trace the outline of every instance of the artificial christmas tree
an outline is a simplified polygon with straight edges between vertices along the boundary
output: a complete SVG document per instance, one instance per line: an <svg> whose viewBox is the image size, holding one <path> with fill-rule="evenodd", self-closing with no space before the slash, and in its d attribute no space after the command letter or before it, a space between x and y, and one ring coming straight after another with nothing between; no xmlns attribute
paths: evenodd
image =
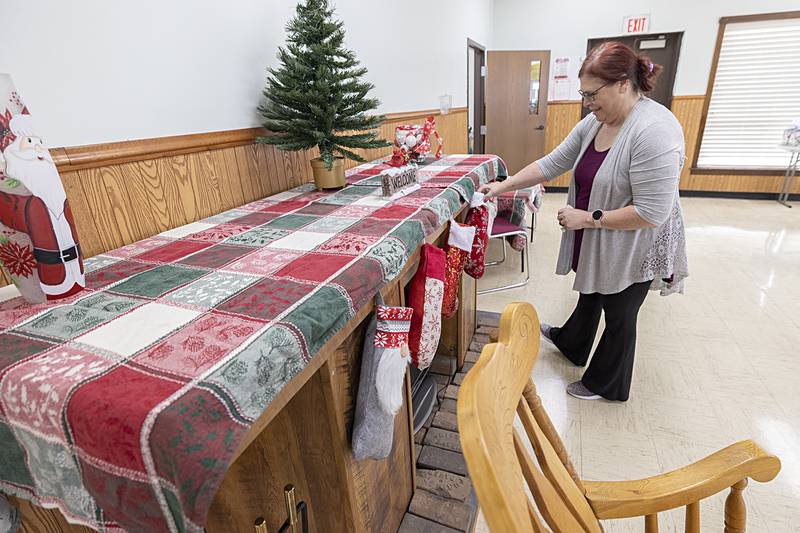
<svg viewBox="0 0 800 533"><path fill-rule="evenodd" d="M259 137L258 141L291 151L319 148L320 158L311 161L318 189L345 186L343 157L362 162L366 160L352 150L384 147L391 145L378 137L375 131L385 117L366 115L379 106L379 100L366 97L373 85L361 79L368 70L360 66L353 52L343 47L345 35L342 22L334 18L334 11L327 0L306 0L297 5L296 14L287 25L287 42L285 48L279 48L278 55L281 65L276 69L269 69L270 74L264 95L268 100L258 108L264 119L263 127L277 135Z"/></svg>

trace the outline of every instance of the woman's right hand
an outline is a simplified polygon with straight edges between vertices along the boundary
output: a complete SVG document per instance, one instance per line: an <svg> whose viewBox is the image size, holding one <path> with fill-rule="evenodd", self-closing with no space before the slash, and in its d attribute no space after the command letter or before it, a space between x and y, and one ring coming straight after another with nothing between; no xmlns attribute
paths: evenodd
<svg viewBox="0 0 800 533"><path fill-rule="evenodd" d="M501 191L501 182L494 181L483 185L477 191L485 195L483 199L487 201L499 195Z"/></svg>

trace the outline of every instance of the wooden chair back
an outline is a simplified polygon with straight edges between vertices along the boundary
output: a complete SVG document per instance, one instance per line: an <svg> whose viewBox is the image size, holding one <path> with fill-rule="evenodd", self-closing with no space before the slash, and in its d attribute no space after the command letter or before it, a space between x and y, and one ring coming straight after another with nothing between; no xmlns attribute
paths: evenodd
<svg viewBox="0 0 800 533"><path fill-rule="evenodd" d="M523 533L545 531L543 520L553 531L601 533L602 529L584 494L583 488L566 454L562 443L539 401L530 378L540 346L539 320L534 308L529 303L516 303L508 305L501 316L498 341L485 346L478 361L462 382L458 398L458 419L463 451L482 510L492 532ZM529 454L526 442L513 425L518 414L535 454L535 459Z"/></svg>

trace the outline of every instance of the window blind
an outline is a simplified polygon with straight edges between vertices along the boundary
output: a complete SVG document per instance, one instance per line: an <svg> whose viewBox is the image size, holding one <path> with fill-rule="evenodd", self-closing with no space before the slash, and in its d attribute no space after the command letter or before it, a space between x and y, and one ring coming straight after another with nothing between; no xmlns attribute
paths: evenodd
<svg viewBox="0 0 800 533"><path fill-rule="evenodd" d="M789 159L788 153L778 148L784 130L800 117L800 18L726 24L697 162L698 168L736 168L740 169L785 168Z"/></svg>

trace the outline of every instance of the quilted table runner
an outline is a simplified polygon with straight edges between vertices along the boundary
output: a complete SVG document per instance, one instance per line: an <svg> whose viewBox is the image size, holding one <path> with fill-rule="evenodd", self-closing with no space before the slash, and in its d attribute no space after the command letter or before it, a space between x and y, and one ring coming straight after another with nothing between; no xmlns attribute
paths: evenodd
<svg viewBox="0 0 800 533"><path fill-rule="evenodd" d="M388 204L374 187L348 187L333 193L318 192L306 185L217 215L92 258L86 262L87 291L55 304L25 304L13 287L0 288L0 491L30 500L43 507L57 507L71 521L103 531L202 531L210 504L241 439L275 396L384 284L396 277L414 250L461 207L466 190L426 187ZM487 158L481 165L504 171L499 158Z"/></svg>
<svg viewBox="0 0 800 533"><path fill-rule="evenodd" d="M460 155L455 154L445 156L438 160L429 158L418 166L418 172L421 188L451 188L456 190L467 201L479 186L494 180L507 177L504 161L495 155L485 154ZM536 196L542 194L542 187L536 186L501 194L498 200L498 214L510 220L514 224L524 226L528 211L537 211ZM387 162L389 158L384 158L360 165L347 171L347 182L352 185L381 187L380 173L390 167Z"/></svg>

